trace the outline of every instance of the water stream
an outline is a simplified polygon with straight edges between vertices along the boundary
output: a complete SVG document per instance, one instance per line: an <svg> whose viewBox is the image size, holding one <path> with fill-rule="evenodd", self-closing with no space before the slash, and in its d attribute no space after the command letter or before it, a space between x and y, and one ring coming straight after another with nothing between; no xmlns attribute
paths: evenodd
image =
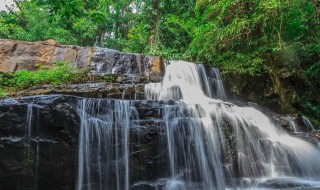
<svg viewBox="0 0 320 190"><path fill-rule="evenodd" d="M263 113L250 106L239 106L225 101L226 97L220 75L217 69L208 70L201 65L180 61L172 61L166 68L166 72L162 83L150 83L145 86L145 96L148 101L162 101L164 106L160 108L165 127L168 161L167 159L168 170L166 176L160 176L154 183L154 189L174 190L255 189L320 187L320 151L311 144L298 138L291 136ZM79 142L79 148L77 190L94 190L98 189L125 190L131 189L130 174L130 146L131 142L129 137L130 121L138 119L136 111L129 101L117 100L102 100L84 99L79 104L79 112L81 116L81 128Z"/></svg>
<svg viewBox="0 0 320 190"><path fill-rule="evenodd" d="M314 132L315 130L314 126L313 125L309 119L305 116L297 117L287 116L288 121L290 125L291 129L294 133L309 132Z"/></svg>
<svg viewBox="0 0 320 190"><path fill-rule="evenodd" d="M135 117L135 111L128 101L114 100L104 100L84 99L80 102L79 111L81 114L81 128L79 141L78 172L77 185L76 189L95 190L109 189L120 190L129 190L129 121Z"/></svg>
<svg viewBox="0 0 320 190"><path fill-rule="evenodd" d="M305 116L302 116L302 121L305 126L306 126L308 130L312 132L313 131L315 131L315 129L313 125L309 119Z"/></svg>

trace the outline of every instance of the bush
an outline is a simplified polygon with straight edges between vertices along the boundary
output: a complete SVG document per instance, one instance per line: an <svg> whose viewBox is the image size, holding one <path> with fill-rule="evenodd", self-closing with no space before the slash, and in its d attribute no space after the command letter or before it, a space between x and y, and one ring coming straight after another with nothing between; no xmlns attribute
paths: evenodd
<svg viewBox="0 0 320 190"><path fill-rule="evenodd" d="M314 84L318 87L320 87L320 61L314 64L305 71L305 74L308 79Z"/></svg>
<svg viewBox="0 0 320 190"><path fill-rule="evenodd" d="M61 62L57 62L50 68L46 70L32 71L21 70L21 71L10 73L0 73L0 88L3 92L4 90L9 91L14 91L26 89L35 85L49 84L54 86L59 84L63 84L79 82L85 80L87 75L85 71L80 71L75 67L69 65L69 64Z"/></svg>
<svg viewBox="0 0 320 190"><path fill-rule="evenodd" d="M301 98L300 96L298 102L297 107L301 114L306 115L311 118L320 121L320 100L317 98L311 98L306 96L302 96Z"/></svg>
<svg viewBox="0 0 320 190"><path fill-rule="evenodd" d="M0 98L4 97L8 96L7 95L1 87L0 89Z"/></svg>

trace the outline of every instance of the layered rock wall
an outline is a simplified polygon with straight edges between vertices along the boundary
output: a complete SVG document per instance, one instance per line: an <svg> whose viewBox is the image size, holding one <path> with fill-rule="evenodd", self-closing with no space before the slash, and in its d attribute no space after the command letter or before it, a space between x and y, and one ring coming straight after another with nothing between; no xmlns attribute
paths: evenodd
<svg viewBox="0 0 320 190"><path fill-rule="evenodd" d="M57 42L53 40L34 42L28 42L12 40L0 39L0 72L13 72L21 70L25 70L34 71L51 65L55 62L66 62L74 66L91 70L95 74L118 74L135 75L147 77L155 81L159 81L164 71L164 62L161 58L154 56L147 56L140 54L126 53L106 48L90 47L83 47L67 45L61 45Z"/></svg>
<svg viewBox="0 0 320 190"><path fill-rule="evenodd" d="M0 42L0 71L8 72L12 72L22 70L36 70L43 66L50 65L56 62L60 61L67 62L73 65L77 66L81 68L89 66L91 58L93 55L94 49L89 47L69 46L63 46L53 40L44 41L36 42L25 42L21 41L9 40L2 39Z"/></svg>

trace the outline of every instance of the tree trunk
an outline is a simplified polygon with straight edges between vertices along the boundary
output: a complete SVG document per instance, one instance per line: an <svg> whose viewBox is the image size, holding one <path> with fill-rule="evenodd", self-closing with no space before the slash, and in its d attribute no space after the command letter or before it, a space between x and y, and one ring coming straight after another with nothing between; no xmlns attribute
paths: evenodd
<svg viewBox="0 0 320 190"><path fill-rule="evenodd" d="M152 16L151 25L150 38L149 45L152 47L156 47L158 43L158 39L157 41L159 34L158 28L159 12L159 2L156 1L152 3Z"/></svg>

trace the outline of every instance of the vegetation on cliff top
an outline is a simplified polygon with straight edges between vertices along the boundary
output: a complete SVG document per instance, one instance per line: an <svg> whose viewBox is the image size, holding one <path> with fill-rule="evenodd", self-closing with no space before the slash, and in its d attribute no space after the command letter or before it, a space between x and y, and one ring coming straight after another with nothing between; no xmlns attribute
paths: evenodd
<svg viewBox="0 0 320 190"><path fill-rule="evenodd" d="M37 71L29 71L23 70L11 73L0 72L0 97L6 97L8 93L13 93L17 91L26 89L32 87L36 85L41 85L48 84L54 86L61 84L83 83L89 81L113 82L115 79L114 77L109 75L103 76L90 76L87 70L79 70L77 67L71 66L67 63L63 62L56 62L50 66L45 68L41 68Z"/></svg>
<svg viewBox="0 0 320 190"><path fill-rule="evenodd" d="M66 83L79 82L85 79L87 75L86 75L85 71L78 71L77 68L71 66L62 62L58 62L48 68L43 68L38 71L33 71L35 72L23 70L17 72L9 73L0 73L0 97L6 95L6 92L14 92L20 90L26 89L35 85L47 84L56 85Z"/></svg>
<svg viewBox="0 0 320 190"><path fill-rule="evenodd" d="M264 75L270 76L278 92L283 105L294 104L301 109L320 119L319 91L320 87L319 77L320 65L320 2L316 0L305 1L301 0L227 0L223 1L201 0L122 0L118 1L108 0L95 0L91 1L77 0L32 0L30 1L15 1L16 8L11 8L7 11L0 12L0 38L6 38L31 41L54 39L63 44L73 44L85 46L91 46L96 45L124 51L158 55L171 59L181 59L203 63L222 68L225 75L234 73L238 74L255 76ZM288 101L283 89L285 84L280 80L284 77L291 77L299 81L295 86L298 97L293 101Z"/></svg>

